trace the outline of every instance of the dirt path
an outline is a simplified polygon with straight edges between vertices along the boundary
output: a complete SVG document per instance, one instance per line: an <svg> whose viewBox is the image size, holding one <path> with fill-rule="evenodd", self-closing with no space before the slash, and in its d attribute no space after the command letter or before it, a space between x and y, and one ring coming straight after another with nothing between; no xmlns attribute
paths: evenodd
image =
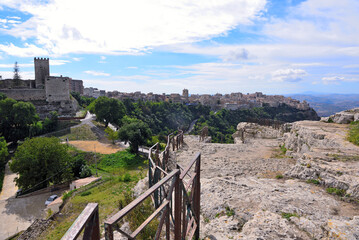
<svg viewBox="0 0 359 240"><path fill-rule="evenodd" d="M70 144L81 150L89 152L95 152L103 154L110 154L115 153L118 151L124 150L126 148L125 147L117 145L109 144L102 143L98 141L69 141L69 145Z"/></svg>
<svg viewBox="0 0 359 240"><path fill-rule="evenodd" d="M18 175L10 170L9 163L5 165L5 174L2 191L0 195L0 201L2 200L6 200L11 197L13 197L16 195L16 191L18 190L17 186L15 184L14 180Z"/></svg>

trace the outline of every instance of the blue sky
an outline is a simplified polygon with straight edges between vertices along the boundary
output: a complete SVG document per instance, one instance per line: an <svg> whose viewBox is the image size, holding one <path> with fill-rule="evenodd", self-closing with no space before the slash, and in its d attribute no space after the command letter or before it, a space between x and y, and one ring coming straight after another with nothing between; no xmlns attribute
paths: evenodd
<svg viewBox="0 0 359 240"><path fill-rule="evenodd" d="M195 1L185 0L168 1L164 0L133 0L129 1L107 0L97 1L79 0L75 1L69 0L0 0L0 74L4 78L11 78L13 65L16 60L20 66L20 73L23 79L34 79L33 57L49 57L51 75L62 75L83 80L85 87L96 87L100 89L129 92L180 93L183 88L188 88L191 93L209 93L252 92L261 91L267 94L286 94L307 92L344 93L357 93L359 88L359 0L279 0L275 1L257 0L225 0L217 1L199 0Z"/></svg>

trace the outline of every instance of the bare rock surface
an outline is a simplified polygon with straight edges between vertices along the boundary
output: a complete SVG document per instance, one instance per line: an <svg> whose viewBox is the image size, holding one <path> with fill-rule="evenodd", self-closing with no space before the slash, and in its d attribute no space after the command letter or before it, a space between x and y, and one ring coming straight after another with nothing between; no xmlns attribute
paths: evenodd
<svg viewBox="0 0 359 240"><path fill-rule="evenodd" d="M237 132L236 132L231 136L235 139L234 140L235 143L239 143L243 142L242 138L244 138L244 140L253 138L270 139L282 137L283 133L282 129L279 130L269 126L262 126L256 123L242 122L237 125Z"/></svg>
<svg viewBox="0 0 359 240"><path fill-rule="evenodd" d="M201 238L208 239L356 239L357 218L359 210L356 205L342 201L338 197L328 194L322 187L296 179L276 179L275 176L287 172L296 167L295 159L290 157L279 157L273 154L273 149L279 149L280 139L251 139L243 144L217 144L198 142L198 138L194 136L185 136L185 146L176 155L177 162L182 166L186 166L193 158L196 152L201 152ZM349 238L332 237L338 233Z"/></svg>
<svg viewBox="0 0 359 240"><path fill-rule="evenodd" d="M341 194L352 198L359 199L359 146L356 146L346 140L348 125L330 123L306 121L302 121L293 123L291 132L284 135L284 142L286 147L290 150L286 153L298 159L296 164L291 170L286 173L288 176L306 180L314 180L328 188L336 188L345 191Z"/></svg>
<svg viewBox="0 0 359 240"><path fill-rule="evenodd" d="M329 120L329 119L335 123L343 124L347 124L353 121L359 121L359 108L353 108L355 109L346 110L335 114L328 117L322 118L321 121L328 122Z"/></svg>

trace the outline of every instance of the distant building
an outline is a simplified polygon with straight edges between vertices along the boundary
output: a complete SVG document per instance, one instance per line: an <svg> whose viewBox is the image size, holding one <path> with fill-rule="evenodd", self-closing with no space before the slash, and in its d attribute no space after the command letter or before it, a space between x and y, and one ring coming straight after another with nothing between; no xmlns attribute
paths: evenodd
<svg viewBox="0 0 359 240"><path fill-rule="evenodd" d="M73 90L73 92L77 92L81 94L82 96L84 93L84 89L83 82L82 80L78 80L72 79L70 77L70 83L69 83L71 93Z"/></svg>

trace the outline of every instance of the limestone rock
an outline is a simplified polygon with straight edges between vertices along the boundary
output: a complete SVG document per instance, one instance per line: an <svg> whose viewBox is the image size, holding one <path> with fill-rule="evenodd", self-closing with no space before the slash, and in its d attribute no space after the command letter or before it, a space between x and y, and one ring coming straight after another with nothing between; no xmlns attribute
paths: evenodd
<svg viewBox="0 0 359 240"><path fill-rule="evenodd" d="M359 199L359 147L347 141L346 136L348 130L348 126L329 123L319 122L302 121L293 123L291 132L284 134L284 143L287 148L292 150L286 154L297 158L297 163L293 168L285 173L286 176L305 180L314 181L328 188L335 188L344 190L343 195L348 194L353 198Z"/></svg>
<svg viewBox="0 0 359 240"><path fill-rule="evenodd" d="M330 239L359 239L359 216L355 216L352 220L347 221L329 220L327 226L326 224L325 229L327 229L329 234L328 234Z"/></svg>
<svg viewBox="0 0 359 240"><path fill-rule="evenodd" d="M268 139L273 138L278 138L282 136L284 132L280 129L276 129L272 127L266 126L262 126L256 123L255 123L242 122L237 125L237 132L232 135L233 138L235 143L243 143L242 138L243 136L244 140L254 138Z"/></svg>
<svg viewBox="0 0 359 240"><path fill-rule="evenodd" d="M327 122L331 119L334 123L345 124L347 124L353 121L358 121L359 119L359 108L353 108L355 109L347 110L343 111L330 116L331 117L323 118L322 119L322 120Z"/></svg>
<svg viewBox="0 0 359 240"><path fill-rule="evenodd" d="M251 220L245 224L241 233L240 234L241 239L281 239L285 240L294 239L311 239L302 231L297 228L289 221L283 218L278 214L273 213L268 211L261 211L263 210L257 212ZM295 216L291 218L296 218Z"/></svg>

